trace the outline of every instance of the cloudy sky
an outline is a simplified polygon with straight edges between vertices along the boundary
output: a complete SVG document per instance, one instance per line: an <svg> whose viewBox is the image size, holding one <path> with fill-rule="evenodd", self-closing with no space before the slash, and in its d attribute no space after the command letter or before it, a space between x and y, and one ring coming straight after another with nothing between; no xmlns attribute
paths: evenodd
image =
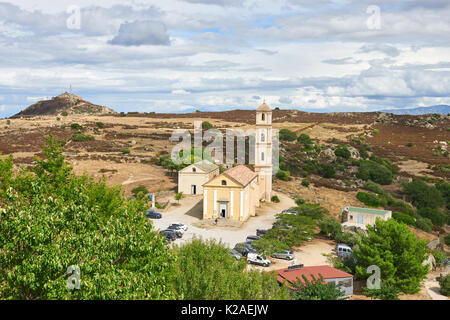
<svg viewBox="0 0 450 320"><path fill-rule="evenodd" d="M368 111L384 109L450 104L450 1L446 0L279 0L66 0L15 0L0 3L0 117L9 116L40 99L56 96L72 87L73 92L95 103L109 106L118 111L172 112L255 108L264 100L275 108L319 111Z"/></svg>

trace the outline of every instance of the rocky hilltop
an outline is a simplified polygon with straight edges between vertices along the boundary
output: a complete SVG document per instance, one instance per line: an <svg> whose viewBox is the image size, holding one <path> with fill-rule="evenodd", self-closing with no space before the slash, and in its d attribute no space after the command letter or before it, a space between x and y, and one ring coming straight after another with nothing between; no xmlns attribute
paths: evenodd
<svg viewBox="0 0 450 320"><path fill-rule="evenodd" d="M26 108L11 118L14 118L31 116L54 115L60 115L65 113L70 114L115 114L117 113L113 110L104 106L97 105L90 102L86 101L79 96L66 92L49 100L40 101Z"/></svg>

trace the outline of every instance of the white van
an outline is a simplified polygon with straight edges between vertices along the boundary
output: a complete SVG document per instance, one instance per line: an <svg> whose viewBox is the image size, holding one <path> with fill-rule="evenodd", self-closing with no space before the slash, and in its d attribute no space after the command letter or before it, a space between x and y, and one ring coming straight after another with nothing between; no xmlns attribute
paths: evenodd
<svg viewBox="0 0 450 320"><path fill-rule="evenodd" d="M271 263L271 261L267 259L267 258L256 253L248 253L247 258L247 262L253 264L260 265L266 267L268 267Z"/></svg>

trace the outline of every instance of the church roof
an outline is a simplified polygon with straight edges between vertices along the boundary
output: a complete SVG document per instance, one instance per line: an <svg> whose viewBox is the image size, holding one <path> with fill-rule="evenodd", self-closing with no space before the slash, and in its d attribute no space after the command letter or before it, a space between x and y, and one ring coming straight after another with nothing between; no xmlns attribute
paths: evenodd
<svg viewBox="0 0 450 320"><path fill-rule="evenodd" d="M257 111L271 111L271 108L264 102L263 104L258 107Z"/></svg>
<svg viewBox="0 0 450 320"><path fill-rule="evenodd" d="M192 167L196 167L200 169L206 173L209 173L217 169L218 167L217 165L213 163L208 160L203 160L198 162L197 162L181 170L182 172L187 171Z"/></svg>
<svg viewBox="0 0 450 320"><path fill-rule="evenodd" d="M245 186L251 182L257 175L253 170L246 166L241 164L234 167L224 172L224 174L238 182L244 186Z"/></svg>

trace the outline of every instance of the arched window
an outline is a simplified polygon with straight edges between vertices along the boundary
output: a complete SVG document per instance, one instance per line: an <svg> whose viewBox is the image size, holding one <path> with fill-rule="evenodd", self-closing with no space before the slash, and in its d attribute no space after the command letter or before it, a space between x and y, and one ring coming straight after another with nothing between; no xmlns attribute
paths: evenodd
<svg viewBox="0 0 450 320"><path fill-rule="evenodd" d="M265 157L265 155L263 151L261 154L261 161L264 161Z"/></svg>
<svg viewBox="0 0 450 320"><path fill-rule="evenodd" d="M193 167L192 172L196 172L196 168L194 168Z"/></svg>
<svg viewBox="0 0 450 320"><path fill-rule="evenodd" d="M265 122L265 114L263 113L261 117L263 122L264 120Z"/></svg>
<svg viewBox="0 0 450 320"><path fill-rule="evenodd" d="M222 180L221 184L222 186L226 186L227 184L226 180Z"/></svg>
<svg viewBox="0 0 450 320"><path fill-rule="evenodd" d="M261 142L265 142L265 135L263 131L261 134Z"/></svg>

